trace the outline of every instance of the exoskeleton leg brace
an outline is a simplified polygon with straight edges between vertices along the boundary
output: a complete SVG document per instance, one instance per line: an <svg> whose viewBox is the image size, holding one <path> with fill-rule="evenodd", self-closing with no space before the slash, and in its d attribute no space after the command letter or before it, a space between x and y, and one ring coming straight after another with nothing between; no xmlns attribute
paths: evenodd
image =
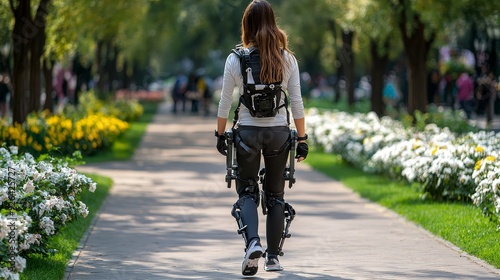
<svg viewBox="0 0 500 280"><path fill-rule="evenodd" d="M274 193L269 193L264 190L261 193L261 201L263 214L266 215L281 216L284 220L284 226L276 223L268 218L268 222L270 223L267 228L270 232L268 234L268 238L273 234L276 229L280 230L283 228L278 247L275 254L280 256L284 255L282 250L286 238L290 238L289 228L296 214L296 212L292 206L287 202L283 198L283 193L273 194ZM259 173L259 181L263 184L265 180L265 168L262 168ZM285 172L285 179L287 175Z"/></svg>
<svg viewBox="0 0 500 280"><path fill-rule="evenodd" d="M278 255L282 256L284 254L282 250L284 243L286 238L290 238L291 234L289 233L289 229L290 225L294 218L296 214L295 210L294 209L289 203L285 202L285 227L283 231L281 240L279 246L278 251Z"/></svg>
<svg viewBox="0 0 500 280"><path fill-rule="evenodd" d="M236 220L238 227L237 233L242 235L246 245L254 238L258 238L258 217L257 210L260 201L258 184L256 180L250 179L247 187L244 194L242 194L238 200L233 206L231 213Z"/></svg>
<svg viewBox="0 0 500 280"><path fill-rule="evenodd" d="M276 222L268 217L268 223L267 227L268 231L267 236L271 239L268 250L276 251L272 254L283 256L284 254L282 249L286 238L290 238L289 228L296 214L296 212L292 206L282 198L282 194L273 194L262 191L261 194L262 208L264 215L272 215L275 217L280 217L284 219L281 225ZM280 238L277 249L275 248L271 248L272 243L277 243L277 238ZM281 237L276 236L275 239L273 236L275 232L281 230Z"/></svg>

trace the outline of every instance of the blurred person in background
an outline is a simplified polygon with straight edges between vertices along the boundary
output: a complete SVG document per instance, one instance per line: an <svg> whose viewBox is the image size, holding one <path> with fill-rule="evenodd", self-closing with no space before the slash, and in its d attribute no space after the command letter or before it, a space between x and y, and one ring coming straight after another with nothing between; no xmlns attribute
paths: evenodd
<svg viewBox="0 0 500 280"><path fill-rule="evenodd" d="M473 110L474 106L474 83L472 78L467 72L463 72L457 79L456 83L457 91L457 99L459 104L459 108L465 112L468 119L471 119L471 114Z"/></svg>
<svg viewBox="0 0 500 280"><path fill-rule="evenodd" d="M7 96L9 95L10 91L10 80L6 73L2 75L0 75L0 114L1 118L5 118L7 115L8 106L7 105Z"/></svg>
<svg viewBox="0 0 500 280"><path fill-rule="evenodd" d="M187 82L187 77L183 74L179 73L176 78L172 91L173 106L172 111L175 115L177 112L178 107L177 109L179 103L181 103L182 112L186 112L186 100Z"/></svg>

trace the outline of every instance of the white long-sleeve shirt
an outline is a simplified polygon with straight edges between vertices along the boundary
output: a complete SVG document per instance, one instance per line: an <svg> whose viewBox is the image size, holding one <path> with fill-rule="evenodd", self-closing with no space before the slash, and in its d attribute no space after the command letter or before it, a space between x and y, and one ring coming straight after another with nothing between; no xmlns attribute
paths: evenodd
<svg viewBox="0 0 500 280"><path fill-rule="evenodd" d="M227 119L230 112L233 99L233 92L236 86L239 89L240 97L243 93L243 79L241 71L239 58L235 53L230 53L226 60L223 78L221 97L218 108L218 117ZM282 89L289 94L289 108L292 114L291 118L299 119L304 117L304 108L301 94L299 69L297 61L293 55L286 51L284 52L285 60L285 69L282 84ZM288 126L286 107L280 108L276 117L262 118L252 117L248 109L241 103L238 118L238 125L266 127L277 126ZM284 95L283 93L279 105L284 104Z"/></svg>

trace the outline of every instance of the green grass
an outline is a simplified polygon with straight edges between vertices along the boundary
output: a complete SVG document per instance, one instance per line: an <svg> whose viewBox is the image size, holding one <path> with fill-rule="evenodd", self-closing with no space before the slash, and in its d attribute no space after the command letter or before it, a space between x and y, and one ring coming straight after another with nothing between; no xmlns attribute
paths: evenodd
<svg viewBox="0 0 500 280"><path fill-rule="evenodd" d="M57 249L57 253L51 256L33 255L29 256L27 260L27 267L21 275L20 279L25 280L45 280L63 279L67 265L71 258L73 253L77 248L83 236L89 227L93 219L107 195L112 185L112 179L92 174L85 174L91 178L98 184L95 192L91 193L87 190L81 193L81 200L89 207L89 214L86 218L82 218L72 222L65 227L49 241L49 248Z"/></svg>
<svg viewBox="0 0 500 280"><path fill-rule="evenodd" d="M340 181L345 185L361 195L361 196L392 210L409 220L421 226L433 234L450 242L464 251L481 259L500 269L500 234L495 223L489 221L489 219L483 216L479 208L469 204L450 202L437 202L422 200L417 188L408 184L377 175L367 174L343 162L340 156L311 151L307 161L310 166L319 171Z"/></svg>
<svg viewBox="0 0 500 280"><path fill-rule="evenodd" d="M304 100L304 106L307 108L313 108L333 110L343 111L352 113L355 112L367 113L371 111L370 110L371 105L369 100L362 100L354 103L352 108L348 106L347 101L343 98L337 103L335 103L331 100L323 98L309 98Z"/></svg>
<svg viewBox="0 0 500 280"><path fill-rule="evenodd" d="M135 150L140 143L147 127L147 126L152 120L157 111L159 103L155 102L140 102L144 107L144 112L138 120L130 123L130 127L113 143L111 149L88 156L84 156L84 161L87 163L93 163L111 161L119 161L131 159Z"/></svg>

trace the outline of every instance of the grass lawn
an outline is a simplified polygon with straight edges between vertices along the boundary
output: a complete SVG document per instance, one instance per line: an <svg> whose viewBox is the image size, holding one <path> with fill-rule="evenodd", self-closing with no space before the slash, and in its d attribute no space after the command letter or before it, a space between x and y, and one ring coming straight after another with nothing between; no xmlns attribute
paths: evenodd
<svg viewBox="0 0 500 280"><path fill-rule="evenodd" d="M88 156L84 156L84 161L87 163L127 160L131 158L135 150L140 143L147 126L152 120L157 111L159 104L158 102L141 102L144 108L144 113L137 121L130 123L129 129L125 132L113 143L113 147L109 150L104 151Z"/></svg>
<svg viewBox="0 0 500 280"><path fill-rule="evenodd" d="M63 279L67 265L71 258L73 253L77 248L83 236L91 224L95 216L108 193L112 185L112 179L92 174L85 174L97 183L97 187L95 192L91 193L87 190L81 193L81 200L89 207L89 214L86 218L82 218L72 222L65 227L55 236L51 240L49 244L49 248L54 248L59 251L55 254L48 257L39 255L32 255L27 258L27 267L21 275L20 279L25 280L48 280Z"/></svg>
<svg viewBox="0 0 500 280"><path fill-rule="evenodd" d="M331 100L323 98L310 98L304 100L304 106L307 108L315 108L322 109L335 110L353 113L353 112L368 113L371 105L369 100L362 100L354 103L353 107L349 107L347 103L342 97L338 104Z"/></svg>
<svg viewBox="0 0 500 280"><path fill-rule="evenodd" d="M308 157L307 163L315 169L327 175L340 181L345 185L361 195L361 196L392 210L409 220L421 226L433 234L450 242L464 251L481 259L500 269L500 233L496 225L487 218L483 216L479 208L470 204L451 202L435 202L422 200L417 188L406 183L392 180L383 176L368 174L343 162L340 156L311 151Z"/></svg>

